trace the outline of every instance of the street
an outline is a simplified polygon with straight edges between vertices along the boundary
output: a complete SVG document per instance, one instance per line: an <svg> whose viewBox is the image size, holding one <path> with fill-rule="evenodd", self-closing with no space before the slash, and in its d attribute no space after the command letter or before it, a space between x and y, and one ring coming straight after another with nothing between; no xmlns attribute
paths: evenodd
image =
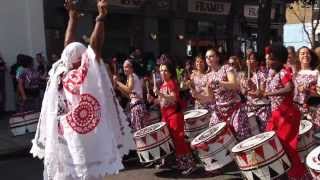
<svg viewBox="0 0 320 180"><path fill-rule="evenodd" d="M141 165L135 161L125 163L126 169L120 172L118 175L110 176L106 179L111 180L122 180L127 179L138 180L147 179L145 180L162 179L202 179L204 180L208 179L215 180L220 180L224 179L229 180L233 180L240 179L238 174L229 170L226 168L223 169L224 175L217 176L213 177L206 176L204 171L200 169L190 176L188 177L182 178L182 176L175 172L169 169L165 169L145 168ZM34 159L26 151L0 158L0 170L1 180L42 180L42 174L43 168L42 161Z"/></svg>

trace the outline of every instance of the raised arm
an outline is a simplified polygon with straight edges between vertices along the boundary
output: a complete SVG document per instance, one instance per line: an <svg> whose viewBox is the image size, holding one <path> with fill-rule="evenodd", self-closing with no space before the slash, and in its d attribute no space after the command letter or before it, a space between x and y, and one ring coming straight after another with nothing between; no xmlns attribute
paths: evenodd
<svg viewBox="0 0 320 180"><path fill-rule="evenodd" d="M97 7L99 15L97 16L95 26L90 38L90 45L96 55L96 60L100 61L98 60L101 58L103 42L104 42L105 32L105 19L108 12L107 7L108 7L108 3L107 0L97 0Z"/></svg>
<svg viewBox="0 0 320 180"><path fill-rule="evenodd" d="M79 15L78 11L76 10L75 3L73 0L65 0L65 7L68 12L69 18L67 27L65 35L64 46L65 47L69 44L75 41L76 39L76 28L78 23Z"/></svg>

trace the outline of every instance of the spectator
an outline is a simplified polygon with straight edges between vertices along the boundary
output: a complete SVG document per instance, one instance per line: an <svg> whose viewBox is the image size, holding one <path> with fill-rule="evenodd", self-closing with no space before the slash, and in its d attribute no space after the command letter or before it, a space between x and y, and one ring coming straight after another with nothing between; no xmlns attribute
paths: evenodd
<svg viewBox="0 0 320 180"><path fill-rule="evenodd" d="M33 61L32 57L26 55L21 64L22 68L19 68L17 72L17 76L16 78L18 83L19 101L19 112L29 111L31 110L36 111L40 110L40 100L41 102L40 95L39 81L40 77L39 74L33 67Z"/></svg>
<svg viewBox="0 0 320 180"><path fill-rule="evenodd" d="M40 77L39 86L41 92L39 93L41 93L41 97L43 96L46 86L46 80L48 72L46 64L43 56L42 53L37 53L36 56L36 60L38 64L37 69L37 71Z"/></svg>

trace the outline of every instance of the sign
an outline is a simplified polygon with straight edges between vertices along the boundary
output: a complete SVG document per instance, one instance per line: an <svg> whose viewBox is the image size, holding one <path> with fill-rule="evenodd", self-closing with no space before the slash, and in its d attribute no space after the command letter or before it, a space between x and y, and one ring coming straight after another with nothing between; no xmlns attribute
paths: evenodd
<svg viewBox="0 0 320 180"><path fill-rule="evenodd" d="M188 0L188 12L206 14L224 15L228 15L230 12L231 7L231 3L224 2L220 2L209 0Z"/></svg>
<svg viewBox="0 0 320 180"><path fill-rule="evenodd" d="M108 3L109 5L114 6L122 7L127 8L140 8L142 4L143 5L144 4L146 0L109 0Z"/></svg>
<svg viewBox="0 0 320 180"><path fill-rule="evenodd" d="M247 18L258 18L259 8L259 6L255 5L245 5L244 8L244 16ZM275 8L272 8L271 11L271 19L274 19L275 17L276 12Z"/></svg>

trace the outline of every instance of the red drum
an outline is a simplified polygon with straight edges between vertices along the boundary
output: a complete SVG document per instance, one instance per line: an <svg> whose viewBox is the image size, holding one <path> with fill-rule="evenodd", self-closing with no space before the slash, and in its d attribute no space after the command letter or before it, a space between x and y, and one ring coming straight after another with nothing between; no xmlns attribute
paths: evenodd
<svg viewBox="0 0 320 180"><path fill-rule="evenodd" d="M306 160L306 164L313 178L313 179L318 180L320 179L320 146L318 146L318 147L314 149L307 155Z"/></svg>
<svg viewBox="0 0 320 180"><path fill-rule="evenodd" d="M235 156L235 160L237 163L245 179L251 180L262 179L274 179L284 174L291 168L291 164L281 144L274 131L270 131L254 136L243 141L231 149Z"/></svg>
<svg viewBox="0 0 320 180"><path fill-rule="evenodd" d="M134 133L134 139L137 149L137 153L139 157L141 163L146 163L158 160L163 158L169 155L174 152L174 145L170 136L170 134L166 123L164 122L160 122L147 127L140 130Z"/></svg>
<svg viewBox="0 0 320 180"><path fill-rule="evenodd" d="M233 135L230 131L225 122L221 122L223 123L219 123L205 131L199 135L191 142L191 146L198 151L199 158L203 163L206 171L212 171L223 167L233 161L230 151L232 147L236 144L236 140Z"/></svg>
<svg viewBox="0 0 320 180"><path fill-rule="evenodd" d="M28 112L18 113L13 115L9 120L9 127L14 136L23 135L29 133L33 133L36 131L38 122L40 116L40 112L34 112L30 111Z"/></svg>
<svg viewBox="0 0 320 180"><path fill-rule="evenodd" d="M313 125L310 121L304 120L303 119L300 123L299 133L297 149L298 152L301 160L301 162L305 162L305 159L308 153L313 149L315 145L313 137Z"/></svg>
<svg viewBox="0 0 320 180"><path fill-rule="evenodd" d="M194 109L196 110L191 110L184 112L185 128L185 134L187 137L188 141L192 141L192 139L204 131L209 128L210 115L209 111L205 109Z"/></svg>

